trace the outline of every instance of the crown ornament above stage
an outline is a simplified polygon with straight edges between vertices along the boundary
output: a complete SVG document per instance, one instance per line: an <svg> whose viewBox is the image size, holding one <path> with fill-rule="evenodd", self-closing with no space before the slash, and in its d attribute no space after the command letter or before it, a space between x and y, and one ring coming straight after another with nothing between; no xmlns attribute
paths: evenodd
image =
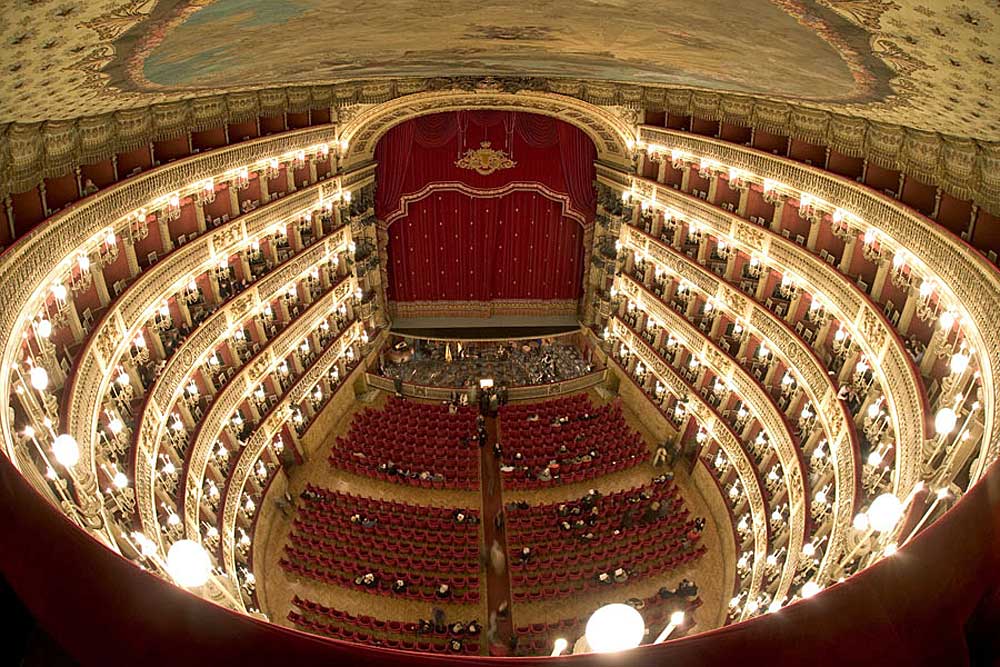
<svg viewBox="0 0 1000 667"><path fill-rule="evenodd" d="M455 166L463 169L474 170L479 174L485 176L500 170L509 169L516 166L517 162L513 161L505 151L492 149L490 141L481 141L480 148L467 150L460 159L455 162Z"/></svg>

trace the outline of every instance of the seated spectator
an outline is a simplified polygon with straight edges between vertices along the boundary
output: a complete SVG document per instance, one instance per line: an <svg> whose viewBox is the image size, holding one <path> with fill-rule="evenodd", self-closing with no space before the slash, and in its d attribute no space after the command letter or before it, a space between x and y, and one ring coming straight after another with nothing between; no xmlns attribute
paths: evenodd
<svg viewBox="0 0 1000 667"><path fill-rule="evenodd" d="M355 578L355 584L364 586L369 589L372 589L376 587L378 583L378 579L374 573L369 572Z"/></svg>
<svg viewBox="0 0 1000 667"><path fill-rule="evenodd" d="M468 623L466 627L466 633L471 636L476 636L481 632L481 628L477 622L474 620Z"/></svg>
<svg viewBox="0 0 1000 667"><path fill-rule="evenodd" d="M449 629L449 632L454 635L462 635L465 631L465 626L461 621L457 621L451 625Z"/></svg>
<svg viewBox="0 0 1000 667"><path fill-rule="evenodd" d="M453 518L455 522L460 524L466 522L466 516L464 512L460 510L456 510L453 514Z"/></svg>
<svg viewBox="0 0 1000 667"><path fill-rule="evenodd" d="M704 529L705 525L705 517L696 517L694 521L694 526L696 530L700 532Z"/></svg>
<svg viewBox="0 0 1000 667"><path fill-rule="evenodd" d="M529 560L531 555L531 551L530 547L524 546L520 552L519 559L521 563L525 563Z"/></svg>
<svg viewBox="0 0 1000 667"><path fill-rule="evenodd" d="M391 587L392 592L399 594L405 593L407 589L407 583L402 579L396 579L393 583Z"/></svg>
<svg viewBox="0 0 1000 667"><path fill-rule="evenodd" d="M612 584L612 579L609 574L605 572L600 572L596 578L598 583L605 584Z"/></svg>
<svg viewBox="0 0 1000 667"><path fill-rule="evenodd" d="M435 596L440 599L446 599L451 597L451 590L449 585L444 583L439 585L435 592Z"/></svg>
<svg viewBox="0 0 1000 667"><path fill-rule="evenodd" d="M692 582L686 579L683 579L677 586L676 593L679 596L690 599L698 595L698 587Z"/></svg>
<svg viewBox="0 0 1000 667"><path fill-rule="evenodd" d="M434 632L434 624L430 620L424 619L420 619L419 621L417 630L418 634L430 634Z"/></svg>
<svg viewBox="0 0 1000 667"><path fill-rule="evenodd" d="M453 639L449 641L448 647L452 652L459 653L463 651L463 643L457 639Z"/></svg>
<svg viewBox="0 0 1000 667"><path fill-rule="evenodd" d="M613 573L613 578L616 583L625 583L628 578L628 572L623 568L617 568Z"/></svg>

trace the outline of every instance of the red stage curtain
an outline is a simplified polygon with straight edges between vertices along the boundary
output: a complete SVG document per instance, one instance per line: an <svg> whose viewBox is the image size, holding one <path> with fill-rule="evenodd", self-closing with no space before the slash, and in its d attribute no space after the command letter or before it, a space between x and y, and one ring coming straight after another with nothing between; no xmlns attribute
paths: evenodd
<svg viewBox="0 0 1000 667"><path fill-rule="evenodd" d="M402 194L413 147L413 140L416 128L415 123L404 123L392 129L393 141L381 141L376 145L375 158L379 165L377 178L376 203L376 209L385 210L397 206Z"/></svg>
<svg viewBox="0 0 1000 667"><path fill-rule="evenodd" d="M377 188L376 215L384 221L399 209L401 196L419 191L428 184L439 182L460 182L478 188L498 188L512 182L537 182L556 192L570 194L573 209L588 221L593 219L596 210L593 186L596 151L588 136L576 127L559 120L535 115L496 111L435 113L405 122L390 129L377 144L375 155L378 165L376 175ZM484 176L472 170L456 167L455 162L465 151L479 148L483 141L489 141L492 149L506 151L517 164L512 168L499 170Z"/></svg>
<svg viewBox="0 0 1000 667"><path fill-rule="evenodd" d="M389 226L389 299L395 301L432 301L437 300L488 301L500 299L578 299L581 291L582 253L582 229L576 221L563 216L561 203L534 192L518 191L500 197L476 198L457 191L439 191L409 205L409 215Z"/></svg>

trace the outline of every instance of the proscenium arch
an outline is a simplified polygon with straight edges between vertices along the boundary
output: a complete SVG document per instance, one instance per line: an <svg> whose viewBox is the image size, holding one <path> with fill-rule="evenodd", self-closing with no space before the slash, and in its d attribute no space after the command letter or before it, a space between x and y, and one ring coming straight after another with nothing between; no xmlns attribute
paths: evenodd
<svg viewBox="0 0 1000 667"><path fill-rule="evenodd" d="M490 110L513 111L550 116L574 125L587 134L597 148L597 162L631 169L636 130L633 125L605 108L576 99L558 94L525 90L514 93L489 90L467 91L463 89L412 94L366 108L339 125L338 136L342 146L347 141L347 148L342 158L347 166L373 160L375 148L380 138L394 126L417 117L443 112L465 110Z"/></svg>

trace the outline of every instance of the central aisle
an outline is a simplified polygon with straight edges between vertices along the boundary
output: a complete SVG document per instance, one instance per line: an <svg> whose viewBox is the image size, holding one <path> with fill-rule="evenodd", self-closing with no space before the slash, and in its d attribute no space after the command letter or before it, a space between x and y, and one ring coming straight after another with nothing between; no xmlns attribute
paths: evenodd
<svg viewBox="0 0 1000 667"><path fill-rule="evenodd" d="M511 593L506 533L502 527L498 531L496 520L498 516L503 517L503 502L499 467L500 463L494 453L494 446L498 439L497 418L488 416L485 422L487 434L486 444L481 448L482 521L486 559L487 589L486 594L488 614L487 629L496 617L496 636L493 644L509 646L514 631L510 613ZM498 545L503 557L503 568L498 571L492 557L494 542ZM497 611L503 604L508 612L501 618ZM489 640L486 645L488 653L491 648Z"/></svg>

